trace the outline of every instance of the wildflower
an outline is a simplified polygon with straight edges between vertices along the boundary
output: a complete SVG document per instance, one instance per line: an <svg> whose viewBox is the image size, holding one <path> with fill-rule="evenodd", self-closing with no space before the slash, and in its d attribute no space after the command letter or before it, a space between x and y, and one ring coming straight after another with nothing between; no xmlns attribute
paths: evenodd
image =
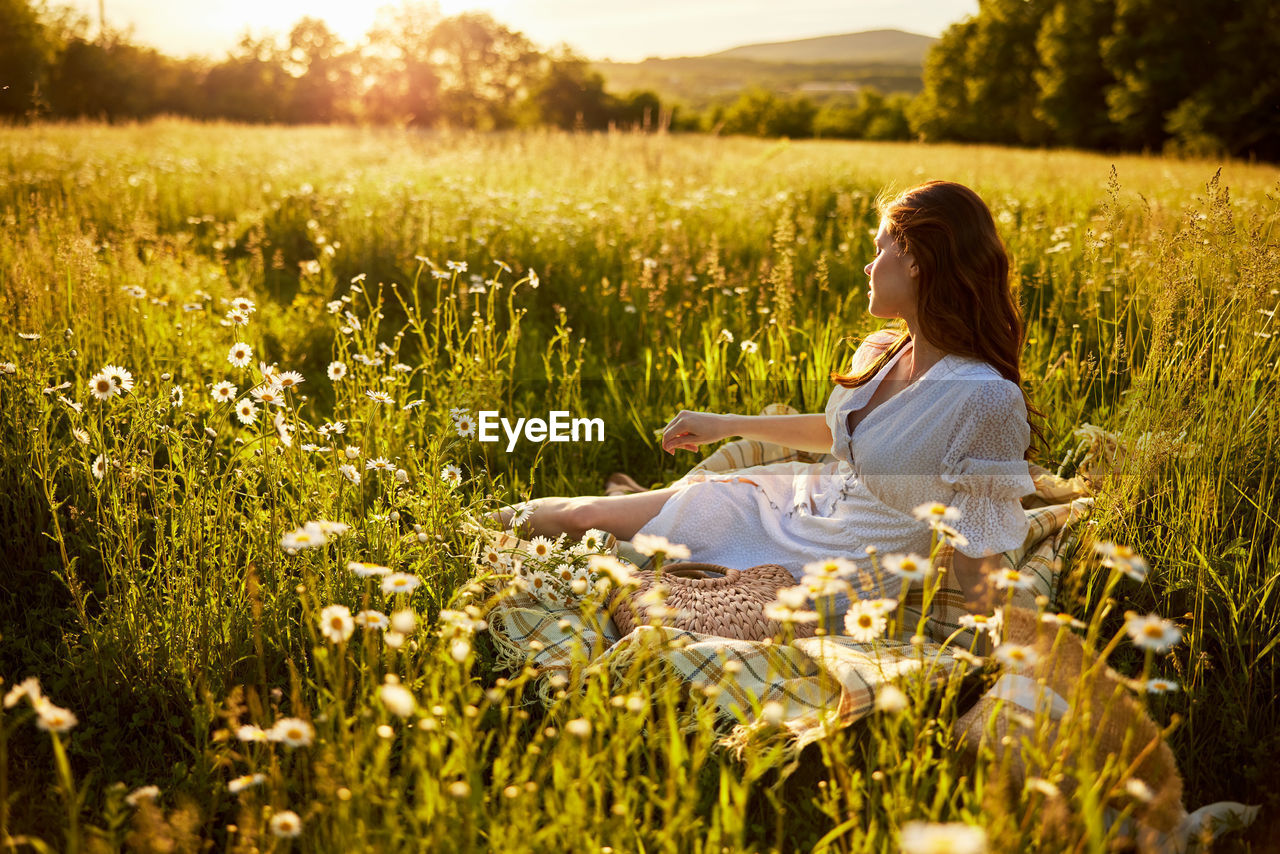
<svg viewBox="0 0 1280 854"><path fill-rule="evenodd" d="M354 624L364 629L376 629L381 630L386 628L389 624L388 618L383 612L376 610L364 610L357 613L353 618Z"/></svg>
<svg viewBox="0 0 1280 854"><path fill-rule="evenodd" d="M1012 671L1022 671L1032 666L1036 663L1038 656L1034 649L1029 646L1010 643L1004 643L995 648L994 657L1002 664Z"/></svg>
<svg viewBox="0 0 1280 854"><path fill-rule="evenodd" d="M391 649L399 649L403 644L406 638L404 634L394 631L388 631L383 634L384 643Z"/></svg>
<svg viewBox="0 0 1280 854"><path fill-rule="evenodd" d="M170 404L172 408L179 408L183 405L184 399L184 393L181 386L176 385L172 387L170 394Z"/></svg>
<svg viewBox="0 0 1280 854"><path fill-rule="evenodd" d="M383 595L406 594L410 593L419 586L420 580L415 576L405 573L398 572L390 574L383 578L381 588Z"/></svg>
<svg viewBox="0 0 1280 854"><path fill-rule="evenodd" d="M909 582L919 582L924 580L930 571L930 567L926 559L914 554L889 554L884 556L883 561L884 568L890 573Z"/></svg>
<svg viewBox="0 0 1280 854"><path fill-rule="evenodd" d="M327 375L330 380L336 382L341 380L347 375L347 366L342 361L332 361L328 366L327 371Z"/></svg>
<svg viewBox="0 0 1280 854"><path fill-rule="evenodd" d="M758 353L759 349L758 343L750 340L745 340L740 344L740 348L743 354L750 355Z"/></svg>
<svg viewBox="0 0 1280 854"><path fill-rule="evenodd" d="M287 447L292 447L292 432L294 427L289 424L285 416L282 412L276 412L273 417L273 424L280 442Z"/></svg>
<svg viewBox="0 0 1280 854"><path fill-rule="evenodd" d="M467 271L467 262L458 262L450 260L446 262L446 266L451 270L462 273Z"/></svg>
<svg viewBox="0 0 1280 854"><path fill-rule="evenodd" d="M97 480L102 480L105 475L108 465L108 461L105 455L99 454L95 459L92 466L92 473Z"/></svg>
<svg viewBox="0 0 1280 854"><path fill-rule="evenodd" d="M275 381L277 386L282 389L296 388L300 384L305 381L304 377L296 371L286 371L276 376Z"/></svg>
<svg viewBox="0 0 1280 854"><path fill-rule="evenodd" d="M39 340L42 336L38 333L18 333L18 337L23 340L28 341L34 341Z"/></svg>
<svg viewBox="0 0 1280 854"><path fill-rule="evenodd" d="M900 849L903 854L965 854L981 854L987 850L987 837L984 828L957 823L932 823L913 821L905 824L902 829L900 839Z"/></svg>
<svg viewBox="0 0 1280 854"><path fill-rule="evenodd" d="M392 366L391 370L396 373L409 373L413 371L413 369L410 365L403 363L397 363Z"/></svg>
<svg viewBox="0 0 1280 854"><path fill-rule="evenodd" d="M271 384L267 384L252 389L250 393L253 398L265 406L275 405L278 406L284 405L285 401L281 391L279 387Z"/></svg>
<svg viewBox="0 0 1280 854"><path fill-rule="evenodd" d="M998 642L1000 629L1002 624L1002 614L998 612L993 615L965 614L959 617L958 624L962 627L976 632L981 631L987 632L993 642Z"/></svg>
<svg viewBox="0 0 1280 854"><path fill-rule="evenodd" d="M462 638L455 638L450 645L450 655L456 662L461 663L465 661L471 650L471 645L468 639Z"/></svg>
<svg viewBox="0 0 1280 854"><path fill-rule="evenodd" d="M717 338L717 342L733 343L735 339L733 334L730 330L721 328Z"/></svg>
<svg viewBox="0 0 1280 854"><path fill-rule="evenodd" d="M555 544L548 538L543 536L533 538L531 545L534 556L538 558L545 558L549 557Z"/></svg>
<svg viewBox="0 0 1280 854"><path fill-rule="evenodd" d="M237 387L226 381L222 381L215 384L211 387L211 393L215 401L222 403L232 402L235 398L237 393Z"/></svg>
<svg viewBox="0 0 1280 854"><path fill-rule="evenodd" d="M328 541L327 536L320 530L309 527L304 527L285 533L281 539L281 548L287 550L291 549L295 551L302 550L324 546Z"/></svg>
<svg viewBox="0 0 1280 854"><path fill-rule="evenodd" d="M79 443L83 445L88 445L90 442L90 436L88 432L81 428L77 427L73 427L71 431L73 438Z"/></svg>
<svg viewBox="0 0 1280 854"><path fill-rule="evenodd" d="M14 375L17 371L17 367L15 363L11 362L2 362L0 365L0 373L8 375Z"/></svg>
<svg viewBox="0 0 1280 854"><path fill-rule="evenodd" d="M401 407L402 411L409 411L424 404L426 400L420 399L414 399L416 400L410 401Z"/></svg>
<svg viewBox="0 0 1280 854"><path fill-rule="evenodd" d="M122 367L110 364L103 367L101 373L112 379L115 383L118 389L121 394L129 392L134 388L134 378L130 371Z"/></svg>
<svg viewBox="0 0 1280 854"><path fill-rule="evenodd" d="M374 577L382 577L391 573L388 567L354 561L350 561L347 566L347 570L359 577L365 578Z"/></svg>
<svg viewBox="0 0 1280 854"><path fill-rule="evenodd" d="M1067 613L1060 613L1052 614L1046 613L1041 615L1040 620L1045 623L1062 627L1069 627L1077 629L1083 629L1087 626L1084 622Z"/></svg>
<svg viewBox="0 0 1280 854"><path fill-rule="evenodd" d="M339 471L342 476L355 485L361 484L361 476L358 470L353 466L349 464L343 464L339 466Z"/></svg>
<svg viewBox="0 0 1280 854"><path fill-rule="evenodd" d="M227 312L225 318L228 324L236 326L243 326L248 324L249 318L247 314L233 308Z"/></svg>
<svg viewBox="0 0 1280 854"><path fill-rule="evenodd" d="M949 521L953 521L961 517L958 509L936 501L923 503L913 509L913 515L919 520L931 523Z"/></svg>
<svg viewBox="0 0 1280 854"><path fill-rule="evenodd" d="M236 728L236 736L240 741L247 742L263 742L269 740L269 736L267 732L261 728L255 725L242 725Z"/></svg>
<svg viewBox="0 0 1280 854"><path fill-rule="evenodd" d="M528 275L530 287L533 289L538 289L540 282L539 276L534 269L530 269Z"/></svg>
<svg viewBox="0 0 1280 854"><path fill-rule="evenodd" d="M1171 622L1163 619L1155 614L1143 616L1130 612L1127 616L1125 626L1135 645L1159 653L1164 652L1179 642L1183 630Z"/></svg>
<svg viewBox="0 0 1280 854"><path fill-rule="evenodd" d="M883 712L894 714L904 711L909 706L909 700L906 694L899 688L891 684L887 684L876 693L875 702L876 709Z"/></svg>
<svg viewBox="0 0 1280 854"><path fill-rule="evenodd" d="M632 540L633 547L641 553L650 556L661 554L664 558L678 560L690 558L691 553L687 546L680 544L673 544L664 537L656 535L636 534Z"/></svg>
<svg viewBox="0 0 1280 854"><path fill-rule="evenodd" d="M395 478L398 483L405 484L409 483L409 474L404 468L397 468L394 474Z"/></svg>
<svg viewBox="0 0 1280 854"><path fill-rule="evenodd" d="M1150 693L1157 694L1177 692L1180 688L1179 684L1173 681L1159 678L1155 678L1148 680L1145 684L1145 689Z"/></svg>
<svg viewBox="0 0 1280 854"><path fill-rule="evenodd" d="M411 692L399 684L399 679L393 675L387 675L384 684L378 688L379 698L389 711L402 718L406 718L413 714L415 707L415 701Z"/></svg>
<svg viewBox="0 0 1280 854"><path fill-rule="evenodd" d="M38 716L36 723L41 730L58 733L67 732L78 724L78 719L70 710L60 707L45 699L42 699L38 702L32 700Z"/></svg>
<svg viewBox="0 0 1280 854"><path fill-rule="evenodd" d="M70 408L77 413L82 412L83 408L82 404L69 399L64 396L60 395L58 397L59 401Z"/></svg>
<svg viewBox="0 0 1280 854"><path fill-rule="evenodd" d="M852 587L849 582L841 578L829 575L820 575L804 574L800 580L801 585L805 587L813 598L822 598L852 593Z"/></svg>
<svg viewBox="0 0 1280 854"><path fill-rule="evenodd" d="M99 373L92 376L89 383L90 391L94 397L103 401L108 400L118 392L118 387L114 379L103 373Z"/></svg>
<svg viewBox="0 0 1280 854"><path fill-rule="evenodd" d="M516 507L509 523L512 530L526 523L532 515L534 511L532 503L525 503Z"/></svg>
<svg viewBox="0 0 1280 854"><path fill-rule="evenodd" d="M1029 777L1026 782L1026 788L1030 790L1038 792L1048 797L1058 797L1061 793L1059 787L1053 783L1040 777Z"/></svg>
<svg viewBox="0 0 1280 854"><path fill-rule="evenodd" d="M130 806L136 808L144 802L154 802L158 800L161 793L157 785L145 785L135 789L125 797L125 802Z"/></svg>
<svg viewBox="0 0 1280 854"><path fill-rule="evenodd" d="M1115 568L1133 580L1141 582L1146 579L1150 567L1146 560L1139 555L1130 547L1110 542L1099 542L1094 545L1094 550L1103 556L1102 564L1108 567Z"/></svg>
<svg viewBox="0 0 1280 854"><path fill-rule="evenodd" d="M567 722L564 726L564 731L576 737L585 739L591 735L592 729L592 725L590 721L585 718L577 718Z"/></svg>
<svg viewBox="0 0 1280 854"><path fill-rule="evenodd" d="M884 633L887 623L886 617L878 608L870 607L865 603L859 602L853 604L845 615L844 621L846 632L855 642L864 643L869 643L873 641Z"/></svg>
<svg viewBox="0 0 1280 854"><path fill-rule="evenodd" d="M283 743L290 747L310 746L314 738L314 728L307 721L297 718L282 718L275 723L267 734L269 740Z"/></svg>
<svg viewBox="0 0 1280 854"><path fill-rule="evenodd" d="M255 303L251 300L244 297L236 297L231 300L231 305L234 310L242 312L246 314L252 314L256 309Z"/></svg>
<svg viewBox="0 0 1280 854"><path fill-rule="evenodd" d="M227 359L229 363L238 368L243 368L248 366L252 360L252 348L247 343L237 342L229 348Z"/></svg>
<svg viewBox="0 0 1280 854"><path fill-rule="evenodd" d="M266 779L264 774L258 773L255 774L243 775L228 782L228 789L230 793L236 794L247 789L264 783Z"/></svg>
<svg viewBox="0 0 1280 854"><path fill-rule="evenodd" d="M998 589L1029 589L1036 580L1033 576L1015 569L1001 568L989 574Z"/></svg>
<svg viewBox="0 0 1280 854"><path fill-rule="evenodd" d="M376 391L372 390L366 390L365 395L374 402L384 404L391 404L395 402L389 394L380 390Z"/></svg>
<svg viewBox="0 0 1280 854"><path fill-rule="evenodd" d="M781 588L777 591L775 601L764 606L764 614L766 618L782 623L812 622L818 620L818 613L805 609L808 599L808 589L802 586Z"/></svg>
<svg viewBox="0 0 1280 854"><path fill-rule="evenodd" d="M338 604L334 604L322 609L319 618L322 633L331 643L339 643L347 641L354 632L355 623L347 606Z"/></svg>
<svg viewBox="0 0 1280 854"><path fill-rule="evenodd" d="M459 436L465 438L469 438L475 434L475 424L469 415L462 415L455 419L455 427Z"/></svg>
<svg viewBox="0 0 1280 854"><path fill-rule="evenodd" d="M367 460L365 466L366 470L389 471L394 470L394 465L384 457L378 457Z"/></svg>
<svg viewBox="0 0 1280 854"><path fill-rule="evenodd" d="M285 810L273 815L270 820L269 825L272 834L278 838L294 838L300 835L302 830L302 821L294 811ZM317 269L318 273L318 264L316 264Z"/></svg>
<svg viewBox="0 0 1280 854"><path fill-rule="evenodd" d="M606 577L617 586L627 586L633 582L632 572L628 565L612 555L606 554L596 554L589 557L587 563L589 571Z"/></svg>
<svg viewBox="0 0 1280 854"><path fill-rule="evenodd" d="M451 487L455 486L461 482L461 470L457 465L451 464L447 464L442 469L440 475L442 480Z"/></svg>
<svg viewBox="0 0 1280 854"><path fill-rule="evenodd" d="M404 635L412 634L416 630L417 624L417 619L415 613L410 609L400 609L393 612L390 619L390 626L392 630Z"/></svg>
<svg viewBox="0 0 1280 854"><path fill-rule="evenodd" d="M244 425L249 425L256 422L259 412L257 405L251 400L246 399L239 402L236 408L236 415L238 420Z"/></svg>

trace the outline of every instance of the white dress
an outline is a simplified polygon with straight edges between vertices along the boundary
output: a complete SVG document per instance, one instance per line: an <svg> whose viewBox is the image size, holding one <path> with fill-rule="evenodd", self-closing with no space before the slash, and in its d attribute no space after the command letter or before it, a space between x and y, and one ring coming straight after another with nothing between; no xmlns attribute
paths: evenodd
<svg viewBox="0 0 1280 854"><path fill-rule="evenodd" d="M765 563L781 564L799 578L806 563L833 557L847 557L869 573L872 569L866 546L874 545L879 555L910 552L927 558L931 544L931 528L912 513L922 503L940 501L959 510L961 516L951 523L969 542L957 550L970 557L985 557L1021 546L1030 528L1019 498L1036 490L1023 454L1031 438L1021 389L986 362L949 353L916 380L875 407L849 434L848 415L866 405L883 378L910 347L904 347L868 382L853 390L836 385L824 411L833 436L832 461L816 463L786 462L748 468L732 474L691 474L672 485L681 487L639 532L663 536L690 549L691 559L742 569ZM867 341L854 356L855 370L878 355ZM858 593L867 598L884 595L878 583ZM837 615L849 607L843 596L834 603Z"/></svg>

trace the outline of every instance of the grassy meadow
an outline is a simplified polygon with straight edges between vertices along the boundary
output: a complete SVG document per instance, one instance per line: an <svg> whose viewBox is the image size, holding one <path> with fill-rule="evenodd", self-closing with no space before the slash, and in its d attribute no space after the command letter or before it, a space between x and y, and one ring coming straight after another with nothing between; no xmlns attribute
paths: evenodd
<svg viewBox="0 0 1280 854"><path fill-rule="evenodd" d="M1028 329L1022 384L1045 415L1046 468L1071 476L1086 422L1125 442L1050 610L1072 612L1122 675L1174 680L1181 690L1139 696L1174 748L1189 810L1218 799L1263 804L1263 818L1221 850L1264 850L1278 838L1280 739L1280 405L1274 313L1280 300L1280 171L1265 165L977 147L546 133L485 136L326 128L279 129L166 122L0 128L0 536L0 693L31 677L75 725L38 716L29 695L0 709L0 838L19 850L571 850L576 851L893 850L910 820L984 826L991 851L1106 850L1103 805L1124 771L1057 761L1048 786L1015 788L994 756L966 765L934 697L836 733L794 758L768 739L739 755L721 748L708 706L659 678L624 684L602 672L540 704L531 672L500 668L482 622L493 594L464 518L521 496L600 493L607 474L624 469L644 484L675 480L700 457L660 452L653 433L681 408L752 412L776 401L819 412L856 339L881 324L864 310L877 193L937 177L969 183L989 202L1007 246ZM492 445L457 434L451 409L539 416L554 408L605 421L604 443ZM1125 642L1110 646L1129 611L1164 615L1184 630L1180 644L1154 657ZM320 614L332 604L399 617L387 634L370 625L335 641L322 632ZM1095 540L1128 544L1152 566L1144 582L1116 578L1089 548ZM272 366L303 376L277 405L248 396ZM109 364L131 373L132 389L100 401L90 381ZM403 572L399 593L347 570L352 560ZM331 545L303 549L288 534L329 519Z"/></svg>

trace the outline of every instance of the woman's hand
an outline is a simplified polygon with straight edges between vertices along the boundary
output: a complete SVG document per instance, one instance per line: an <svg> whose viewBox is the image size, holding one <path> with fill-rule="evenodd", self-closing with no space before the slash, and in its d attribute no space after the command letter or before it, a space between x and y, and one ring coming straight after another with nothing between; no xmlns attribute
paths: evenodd
<svg viewBox="0 0 1280 854"><path fill-rule="evenodd" d="M683 410L664 427L661 440L661 448L671 454L678 449L694 451L701 445L718 441L735 434L732 425L732 416L714 413Z"/></svg>

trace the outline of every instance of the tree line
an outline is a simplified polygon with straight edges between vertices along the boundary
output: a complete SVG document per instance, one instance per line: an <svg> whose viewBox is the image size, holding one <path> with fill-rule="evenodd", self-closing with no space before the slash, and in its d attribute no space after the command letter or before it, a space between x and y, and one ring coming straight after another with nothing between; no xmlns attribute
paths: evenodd
<svg viewBox="0 0 1280 854"><path fill-rule="evenodd" d="M770 136L946 141L1244 156L1280 161L1280 5L1269 0L980 0L978 13L950 27L925 59L922 91L915 97L863 88L855 96L822 101L755 88L700 111L665 103L651 90L615 96L588 62L566 48L542 52L523 35L478 12L443 18L436 6L413 1L384 9L362 45L346 46L320 19L302 18L284 39L245 37L221 62L171 58L109 30L89 39L87 20L38 0L0 0L0 118L87 117L116 121L170 114L251 122L313 123L359 122L430 127L443 125L488 130L537 125L590 129L618 126Z"/></svg>

